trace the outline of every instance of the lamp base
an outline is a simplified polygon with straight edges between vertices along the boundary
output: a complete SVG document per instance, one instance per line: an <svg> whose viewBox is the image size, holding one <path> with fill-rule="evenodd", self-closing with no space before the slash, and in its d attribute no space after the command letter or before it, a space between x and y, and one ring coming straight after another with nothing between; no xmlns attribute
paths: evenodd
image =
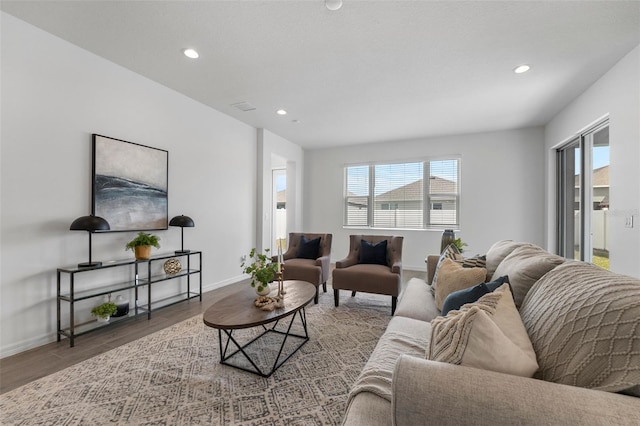
<svg viewBox="0 0 640 426"><path fill-rule="evenodd" d="M79 268L96 267L100 267L102 266L102 262L87 262L83 263L79 263L78 266Z"/></svg>
<svg viewBox="0 0 640 426"><path fill-rule="evenodd" d="M191 250L177 250L176 249L175 254L179 255L183 254L187 254L191 252Z"/></svg>

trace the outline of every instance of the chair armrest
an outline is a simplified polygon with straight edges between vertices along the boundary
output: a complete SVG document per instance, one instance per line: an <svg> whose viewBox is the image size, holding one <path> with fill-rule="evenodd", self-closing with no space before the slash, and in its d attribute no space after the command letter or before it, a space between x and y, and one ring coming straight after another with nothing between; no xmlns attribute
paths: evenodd
<svg viewBox="0 0 640 426"><path fill-rule="evenodd" d="M358 259L354 256L350 257L348 257L338 261L336 261L335 267L338 268L345 268L351 266L352 266L358 263Z"/></svg>
<svg viewBox="0 0 640 426"><path fill-rule="evenodd" d="M330 265L330 256L321 256L316 259L316 265L324 268L325 265Z"/></svg>
<svg viewBox="0 0 640 426"><path fill-rule="evenodd" d="M409 356L403 354L396 364L392 382L392 421L395 426L431 424L438 425L484 424L489 425L507 424L530 425L635 425L640 424L640 398L613 393L565 385L456 365L431 361Z"/></svg>
<svg viewBox="0 0 640 426"><path fill-rule="evenodd" d="M425 260L427 271L427 284L431 284L432 283L435 272L436 267L440 257L439 255L428 255L426 259Z"/></svg>
<svg viewBox="0 0 640 426"><path fill-rule="evenodd" d="M402 269L402 262L400 261L395 261L391 266L391 272L398 274L400 274Z"/></svg>

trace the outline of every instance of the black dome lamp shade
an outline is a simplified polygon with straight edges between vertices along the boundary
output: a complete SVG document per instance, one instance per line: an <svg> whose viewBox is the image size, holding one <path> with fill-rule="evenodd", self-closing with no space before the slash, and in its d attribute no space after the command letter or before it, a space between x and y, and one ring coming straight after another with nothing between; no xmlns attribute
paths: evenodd
<svg viewBox="0 0 640 426"><path fill-rule="evenodd" d="M195 225L193 220L189 216L179 215L181 216L176 216L171 219L169 223L170 226L176 226L181 227L181 250L176 250L174 254L186 254L190 252L190 250L184 250L184 227L194 227Z"/></svg>
<svg viewBox="0 0 640 426"><path fill-rule="evenodd" d="M89 262L82 263L78 264L78 267L98 267L102 265L102 262L92 262L92 233L99 231L106 231L110 230L110 225L104 218L97 216L92 215L88 216L82 216L73 221L70 227L70 230L81 230L89 232Z"/></svg>

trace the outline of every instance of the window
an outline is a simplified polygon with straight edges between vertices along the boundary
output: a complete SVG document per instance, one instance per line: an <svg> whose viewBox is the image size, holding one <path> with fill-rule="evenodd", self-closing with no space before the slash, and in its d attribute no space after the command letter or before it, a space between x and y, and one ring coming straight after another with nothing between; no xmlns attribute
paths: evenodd
<svg viewBox="0 0 640 426"><path fill-rule="evenodd" d="M592 262L609 270L609 170L610 166L609 151L609 123L605 121L586 131L557 150L557 169L558 198L557 203L558 229L558 253L570 259L576 259Z"/></svg>
<svg viewBox="0 0 640 426"><path fill-rule="evenodd" d="M344 225L380 228L421 228L458 225L459 187L459 159L447 159L402 163L358 165L345 167L345 189L344 196L345 208Z"/></svg>

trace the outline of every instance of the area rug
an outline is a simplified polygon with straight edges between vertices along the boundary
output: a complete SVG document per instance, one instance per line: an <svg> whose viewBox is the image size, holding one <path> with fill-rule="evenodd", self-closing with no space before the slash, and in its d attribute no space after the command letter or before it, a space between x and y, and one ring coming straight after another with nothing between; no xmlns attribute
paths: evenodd
<svg viewBox="0 0 640 426"><path fill-rule="evenodd" d="M111 424L168 425L339 425L342 419L349 391L390 320L390 298L360 293L353 297L343 292L340 307L333 307L332 291L320 295L320 303L307 305L306 313L310 340L270 377L266 378L220 364L218 331L204 325L200 315L23 386L0 396L0 424L7 425L98 425ZM251 339L256 329L237 334L242 339ZM270 348L256 349L267 354Z"/></svg>

